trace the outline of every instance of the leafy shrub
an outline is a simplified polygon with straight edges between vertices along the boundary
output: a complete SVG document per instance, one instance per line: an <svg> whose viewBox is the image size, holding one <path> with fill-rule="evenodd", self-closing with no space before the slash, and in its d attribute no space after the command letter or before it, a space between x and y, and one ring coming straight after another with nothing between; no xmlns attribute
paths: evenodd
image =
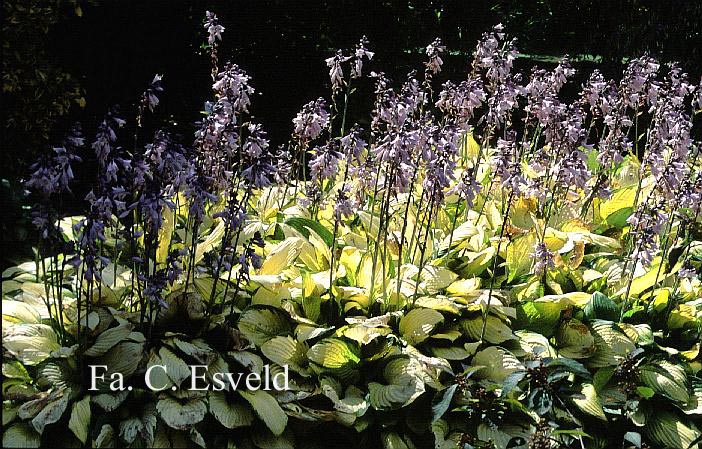
<svg viewBox="0 0 702 449"><path fill-rule="evenodd" d="M75 128L63 144L33 166L29 185L40 199L31 216L41 236L37 259L3 272L3 446L50 444L103 446L299 447L472 448L629 447L689 448L698 444L702 396L700 345L702 314L699 147L691 141L692 118L699 108L702 94L675 65L663 76L657 63L646 56L632 61L619 84L594 73L579 98L567 103L558 94L572 72L566 59L551 72L534 70L527 82L510 70L517 51L499 26L481 38L467 80L436 86L445 49L438 39L428 46L423 78L413 74L396 90L382 73L371 72L376 96L368 132L345 122L348 98L365 78L372 55L363 39L350 55L341 51L329 59L332 101L313 100L294 118L291 142L273 151L261 127L246 113L253 91L247 74L234 64L221 65L217 48L223 29L209 12L205 25L212 62L214 101L207 104L192 147L159 130L148 144L140 133L163 88L158 75L142 96L132 135L118 146L125 122L112 110L101 123L92 144L99 171L85 217L60 217L51 205L68 190L84 139ZM289 391L193 391L188 365L206 365L206 379L219 372L260 373L267 362L277 374L287 367L292 374ZM89 391L90 365L107 365L109 373L121 373L132 390L112 391L104 380ZM143 374L157 364L169 367L157 380L163 391L147 389Z"/></svg>

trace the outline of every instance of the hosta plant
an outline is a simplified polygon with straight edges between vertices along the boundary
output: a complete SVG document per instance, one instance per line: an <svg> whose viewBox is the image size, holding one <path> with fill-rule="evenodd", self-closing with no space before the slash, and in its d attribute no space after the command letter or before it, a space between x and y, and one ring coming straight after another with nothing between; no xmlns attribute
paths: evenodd
<svg viewBox="0 0 702 449"><path fill-rule="evenodd" d="M3 272L3 446L318 448L327 447L442 448L693 448L699 444L702 413L702 285L699 275L702 262L702 162L692 128L702 104L702 89L676 66L662 67L649 56L630 60L620 81L611 81L594 71L577 97L560 92L574 72L566 59L550 71L535 68L527 77L512 71L517 50L499 25L480 39L465 80L441 80L444 47L438 39L427 47L424 68L398 84L368 67L374 57L365 40L328 58L331 95L307 103L293 120L290 141L273 150L262 127L247 112L255 91L244 69L221 60L218 47L224 28L210 12L205 22L212 65L213 90L191 143L167 129L151 132L150 115L164 87L158 75L139 99L132 121L110 109L89 144L77 128L33 166L27 185L35 192L36 258ZM192 389L198 382L211 383L219 373L260 374L289 372L288 390ZM84 216L63 216L56 206L70 191L75 162L93 160L98 170ZM373 111L362 125L348 123L355 87L365 83L374 86ZM94 382L91 366L107 366L104 378ZM157 365L169 368L151 377L147 386L144 374ZM112 387L115 372L123 379L123 390ZM193 365L202 367L193 380Z"/></svg>

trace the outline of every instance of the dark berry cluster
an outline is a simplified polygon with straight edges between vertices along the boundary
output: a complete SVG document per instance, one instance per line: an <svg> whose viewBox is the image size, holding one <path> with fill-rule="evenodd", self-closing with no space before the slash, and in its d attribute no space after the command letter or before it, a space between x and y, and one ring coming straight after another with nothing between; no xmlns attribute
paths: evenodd
<svg viewBox="0 0 702 449"><path fill-rule="evenodd" d="M628 395L634 394L638 385L639 374L638 361L634 358L626 357L617 367L614 372L614 376L621 390Z"/></svg>

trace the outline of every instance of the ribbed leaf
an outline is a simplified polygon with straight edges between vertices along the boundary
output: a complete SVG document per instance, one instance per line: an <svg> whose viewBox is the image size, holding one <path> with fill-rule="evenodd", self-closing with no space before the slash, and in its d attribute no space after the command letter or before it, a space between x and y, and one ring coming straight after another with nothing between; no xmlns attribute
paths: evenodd
<svg viewBox="0 0 702 449"><path fill-rule="evenodd" d="M158 401L156 408L160 416L166 424L172 428L182 430L188 429L191 426L200 422L204 419L207 409L205 402L202 398L197 398L182 402L171 397L167 396Z"/></svg>
<svg viewBox="0 0 702 449"><path fill-rule="evenodd" d="M306 374L307 357L306 354L309 348L306 344L297 341L289 336L284 337L280 336L273 338L262 345L261 350L264 355L273 362L281 365L288 365L290 369L299 373Z"/></svg>
<svg viewBox="0 0 702 449"><path fill-rule="evenodd" d="M443 321L443 315L435 310L424 308L417 308L412 310L400 319L399 330L404 339L410 344L414 345L423 341L428 338L435 326Z"/></svg>
<svg viewBox="0 0 702 449"><path fill-rule="evenodd" d="M582 386L581 393L582 397L576 397L572 400L579 409L588 414L596 417L602 420L607 420L606 416L603 409L601 401L593 385L591 384L583 384Z"/></svg>
<svg viewBox="0 0 702 449"><path fill-rule="evenodd" d="M245 426L250 426L253 422L253 416L249 407L242 403L233 402L229 400L225 392L211 392L209 396L209 411L222 425L230 429Z"/></svg>
<svg viewBox="0 0 702 449"><path fill-rule="evenodd" d="M91 420L90 396L85 396L83 399L73 404L71 416L69 422L69 427L74 434L84 445L88 436L89 427Z"/></svg>
<svg viewBox="0 0 702 449"><path fill-rule="evenodd" d="M242 397L249 402L259 418L263 420L266 425L274 435L281 435L285 429L288 420L287 416L273 396L263 390L245 391L238 391Z"/></svg>
<svg viewBox="0 0 702 449"><path fill-rule="evenodd" d="M576 359L591 357L596 352L595 339L588 327L577 319L570 319L561 323L555 336L558 347L559 354L565 357Z"/></svg>
<svg viewBox="0 0 702 449"><path fill-rule="evenodd" d="M518 338L512 333L511 329L498 318L492 315L488 315L485 333L485 340L491 343L498 344L508 340L514 340ZM468 318L461 321L461 327L465 335L469 338L475 341L480 340L483 323L481 315L473 318Z"/></svg>
<svg viewBox="0 0 702 449"><path fill-rule="evenodd" d="M241 316L239 322L239 329L248 340L260 347L267 341L276 336L283 335L289 335L291 331L290 325L287 319L283 313L274 309L264 309L248 308Z"/></svg>
<svg viewBox="0 0 702 449"><path fill-rule="evenodd" d="M595 354L586 363L590 366L596 368L613 365L617 365L627 354L635 349L634 343L610 321L598 320L593 320L591 324L591 331L595 341Z"/></svg>
<svg viewBox="0 0 702 449"><path fill-rule="evenodd" d="M506 350L495 346L491 346L475 354L471 362L472 366L483 366L480 370L476 372L476 377L487 379L499 383L503 381L508 375L518 370L525 369L522 364L513 354Z"/></svg>
<svg viewBox="0 0 702 449"><path fill-rule="evenodd" d="M648 420L644 429L647 436L660 447L676 449L689 449L694 441L700 434L698 429L692 425L686 423L679 417L672 412L664 411L659 411L652 418Z"/></svg>

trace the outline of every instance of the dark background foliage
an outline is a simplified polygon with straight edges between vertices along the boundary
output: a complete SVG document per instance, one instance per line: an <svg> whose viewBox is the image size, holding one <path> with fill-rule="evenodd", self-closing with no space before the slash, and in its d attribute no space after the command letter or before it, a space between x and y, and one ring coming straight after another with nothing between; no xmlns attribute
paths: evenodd
<svg viewBox="0 0 702 449"><path fill-rule="evenodd" d="M365 34L376 54L370 68L383 71L399 82L409 70L421 68L422 48L438 35L450 50L441 79L460 79L467 69L471 52L481 33L500 21L505 24L524 55L517 63L525 73L534 64L548 66L565 53L572 56L583 77L596 66L609 77L617 77L625 60L648 52L664 61L679 61L695 78L702 73L702 3L698 0L606 0L538 1L460 0L435 1L343 0L292 1L278 0L135 1L119 0L11 0L3 2L3 144L2 153L3 259L17 255L19 248L27 248L31 230L23 223L22 194L17 182L26 175L28 165L52 142L57 142L73 121L81 121L89 136L110 105L120 104L124 118L133 118L136 100L156 72L164 75L165 92L153 123L166 123L189 142L203 103L210 96L209 61L201 49L204 34L202 25L205 9L215 11L226 29L221 51L222 59L231 59L250 73L258 93L253 100L252 113L263 123L274 145L285 142L291 130L291 119L305 101L328 95L329 82L324 61L337 48L350 48ZM360 86L349 112L352 120L363 121L369 110L371 85ZM67 213L78 206L91 179L89 156L84 173L78 173L74 201L66 201Z"/></svg>

